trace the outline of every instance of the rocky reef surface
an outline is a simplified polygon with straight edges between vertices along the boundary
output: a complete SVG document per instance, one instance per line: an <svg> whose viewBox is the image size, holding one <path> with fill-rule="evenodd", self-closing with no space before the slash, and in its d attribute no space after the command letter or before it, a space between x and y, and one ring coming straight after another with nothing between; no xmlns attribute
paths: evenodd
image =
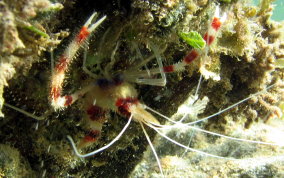
<svg viewBox="0 0 284 178"><path fill-rule="evenodd" d="M180 61L194 48L181 39L179 34L194 31L202 35L208 30L208 25L218 5L221 14L227 13L227 17L214 42L207 51L209 59L205 69L221 79L217 79L200 69L202 61L198 59L187 66L185 71L167 74L167 87L135 85L141 101L150 107L175 120L182 118L188 111L181 111L184 107L190 110L190 116L184 121L191 122L217 112L275 83L271 89L256 96L226 112L200 124L193 126L206 130L235 137L276 143L282 147L236 141L203 133L193 129L178 127L161 132L177 141L196 149L226 158L214 158L185 150L161 137L150 128L146 128L160 158L165 177L284 177L283 142L280 137L283 133L283 68L284 48L283 23L270 20L273 9L272 0L262 0L258 6L252 4L248 1L234 0L148 0L94 1L3 0L0 3L0 116L0 177L111 177L162 177L155 159L139 124L133 122L122 138L110 148L90 158L82 159L75 156L65 135L71 135L77 141L85 135L82 118L84 98L63 111L53 112L48 99L52 60L61 54L85 20L95 11L101 15L107 15L107 19L98 29L90 41L87 56L87 66L94 74L103 74L107 64L115 62L109 73L128 69L138 61L147 61L153 54L148 44L153 43L162 55L164 65L170 65ZM120 132L128 119L110 111L108 120L104 125L102 136L96 144L82 151L87 152L101 147L108 143ZM71 66L64 87L65 93L71 93L83 86L90 78L82 69L82 51ZM187 99L195 95L200 75L204 76L198 94L202 108L193 108ZM44 116L44 120L38 121L8 107L6 103L38 116ZM147 65L148 68L156 68L156 61L152 59ZM155 115L162 124L171 125L163 118ZM116 61L110 61L113 55Z"/></svg>

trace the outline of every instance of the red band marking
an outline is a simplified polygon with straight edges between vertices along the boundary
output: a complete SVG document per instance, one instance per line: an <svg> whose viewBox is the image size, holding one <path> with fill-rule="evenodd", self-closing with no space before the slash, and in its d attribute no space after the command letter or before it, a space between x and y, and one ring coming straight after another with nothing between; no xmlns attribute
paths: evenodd
<svg viewBox="0 0 284 178"><path fill-rule="evenodd" d="M98 130L94 130L90 131L84 138L84 141L87 142L95 142L100 136L100 131Z"/></svg>
<svg viewBox="0 0 284 178"><path fill-rule="evenodd" d="M204 39L208 45L211 45L215 38L213 37L215 36L209 35L209 37L207 32L204 36Z"/></svg>
<svg viewBox="0 0 284 178"><path fill-rule="evenodd" d="M65 95L65 102L64 106L68 106L72 104L73 99L71 95L67 95L66 97Z"/></svg>
<svg viewBox="0 0 284 178"><path fill-rule="evenodd" d="M164 66L163 69L164 72L169 73L174 71L174 66L172 65L168 66Z"/></svg>
<svg viewBox="0 0 284 178"><path fill-rule="evenodd" d="M105 119L106 111L104 111L101 107L94 105L93 105L87 109L87 114L88 114L90 119L94 121L104 122L102 121Z"/></svg>
<svg viewBox="0 0 284 178"><path fill-rule="evenodd" d="M56 100L60 97L61 93L61 89L56 87L52 87L51 89L50 96L53 100Z"/></svg>
<svg viewBox="0 0 284 178"><path fill-rule="evenodd" d="M68 62L68 58L66 56L62 55L60 58L58 63L56 64L55 69L57 72L65 71L67 67Z"/></svg>
<svg viewBox="0 0 284 178"><path fill-rule="evenodd" d="M216 29L214 30L218 31L221 25L221 22L219 18L215 17L214 17L211 25L213 29Z"/></svg>
<svg viewBox="0 0 284 178"><path fill-rule="evenodd" d="M135 105L139 103L137 102L139 102L137 98L133 98L127 97L129 98L121 98L117 99L116 104L116 105L118 108L119 113L120 113L125 116L129 117L131 113L130 113L129 109L131 105L135 104Z"/></svg>
<svg viewBox="0 0 284 178"><path fill-rule="evenodd" d="M81 43L89 36L90 32L89 32L87 27L85 26L83 26L80 31L78 35L77 36L76 41L79 43Z"/></svg>
<svg viewBox="0 0 284 178"><path fill-rule="evenodd" d="M190 63L197 58L199 54L198 53L196 50L192 50L183 60L186 64L189 64Z"/></svg>

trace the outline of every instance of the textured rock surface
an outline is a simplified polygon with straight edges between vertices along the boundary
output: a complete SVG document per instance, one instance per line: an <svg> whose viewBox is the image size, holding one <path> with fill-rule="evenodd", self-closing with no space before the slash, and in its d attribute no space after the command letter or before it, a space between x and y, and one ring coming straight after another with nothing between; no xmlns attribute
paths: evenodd
<svg viewBox="0 0 284 178"><path fill-rule="evenodd" d="M62 2L64 7L54 18L55 9L46 14L46 6L51 5L49 1L42 0L0 1L2 5L0 31L7 35L1 42L0 96L5 85L5 101L37 116L47 112L45 121L37 121L5 107L4 116L0 121L0 142L8 149L17 149L31 169L26 167L26 171L37 176L73 177L129 177L161 177L155 160L149 150L142 156L148 145L141 129L137 123L133 123L118 143L98 155L82 160L76 157L66 139L66 135L71 135L78 141L85 133L82 124L82 100L62 111L52 113L48 102L49 79L51 74L50 65L50 55L43 56L43 52L58 45L60 37L66 36L67 28L73 35L94 10L107 15L107 21L98 29L90 43L88 66L95 73L100 73L108 63L117 43L120 44L115 54L115 67L110 71L119 71L129 67L136 61L141 60L136 47L140 50L144 59L153 54L148 48L149 40L161 49L165 65L173 64L181 60L191 49L177 34L193 30L203 34L207 31L209 20L216 8L217 1L178 0L156 1L152 0L114 1L81 1L81 0ZM277 138L270 138L271 132L283 129L282 121L277 122L274 118L282 115L278 105L283 99L282 69L275 65L275 61L284 57L283 25L269 20L272 10L268 0L264 1L261 7L256 7L239 0L235 0L228 3L220 3L222 13L226 12L228 17L215 43L211 47L208 54L212 60L208 68L220 75L221 81L203 80L199 94L200 98L208 97L209 101L205 110L199 117L210 115L276 82L280 85L251 99L247 102L198 126L209 130L228 135L256 140L278 142ZM242 159L236 161L205 157L179 148L157 137L154 144L160 157L165 174L169 177L210 177L214 176L233 177L245 176L249 177L270 176L279 177L283 176L283 156L283 149L275 146L262 146L229 140L195 132L191 138L192 131L180 128L169 133L173 138L200 150L225 157L232 157ZM167 75L168 82L166 88L136 85L140 101L168 116L173 115L177 109L195 89L200 75L199 70L200 60L194 62L183 72ZM85 150L86 152L103 146L111 141L119 132L126 122L126 118L121 117L114 113L109 113L110 118L103 128L102 137L97 144ZM82 70L82 55L78 55L78 61L71 66L65 88L66 93L71 93L82 86L90 78ZM49 35L47 38L26 28L26 22ZM72 34L55 51L55 56L59 55L70 42ZM156 66L154 59L146 66L150 68ZM153 141L154 131L147 129ZM0 175L8 176L7 172L0 171ZM0 109L4 101L1 97ZM164 119L158 118L163 125ZM261 122L272 124L271 127ZM15 8L10 7L13 1ZM21 19L20 23L14 20Z"/></svg>

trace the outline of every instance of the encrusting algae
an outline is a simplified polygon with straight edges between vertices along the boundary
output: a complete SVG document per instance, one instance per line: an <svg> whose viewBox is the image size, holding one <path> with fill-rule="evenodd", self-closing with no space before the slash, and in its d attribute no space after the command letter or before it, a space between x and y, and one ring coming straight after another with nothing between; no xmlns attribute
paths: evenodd
<svg viewBox="0 0 284 178"><path fill-rule="evenodd" d="M185 0L146 0L94 2L77 0L70 2L61 1L35 0L7 1L0 1L0 29L2 37L0 48L0 96L0 106L2 110L0 122L0 149L4 150L0 156L0 177L14 177L21 174L31 177L65 177L69 176L78 177L214 177L283 177L283 143L279 136L283 134L283 122L281 118L283 107L283 66L282 61L284 57L283 24L269 19L273 11L271 0L262 0L259 6L252 5L248 1L234 0L229 1ZM91 38L87 52L80 51L75 62L69 66L63 86L64 95L72 94L92 80L92 75L106 75L130 70L133 65L140 64L142 68L151 73L158 65L155 58L156 53L161 56L165 72L169 72L170 66L177 67L189 53L196 49L200 57L186 65L178 72L166 74L167 82L166 87L130 84L137 90L139 101L177 122L180 118L185 123L192 122L215 113L257 92L264 91L237 106L204 122L193 125L196 129L178 126L166 129L155 136L153 129L145 127L154 146L163 170L162 174L139 124L133 122L118 142L104 151L86 159L80 159L74 153L66 136L71 135L77 144L86 134L83 117L86 98L80 99L71 106L61 111L54 112L50 105L49 98L53 61L53 56L57 59L63 52L84 23L94 11L98 12L100 17L107 16L105 21L98 27ZM85 153L101 148L115 138L127 122L127 117L123 117L113 112L106 112L108 120L104 123L100 139L90 146L81 151ZM238 138L274 143L279 146L264 145L225 138L201 132L198 128ZM190 44L179 34L188 34L193 32L204 38L205 44L198 49L194 44ZM187 146L223 158L216 158L189 151L170 142L164 138L169 137ZM4 106L5 102L37 116L43 116L44 120L38 121ZM216 31L210 32L211 19L216 16L222 19L222 25ZM162 117L151 112L163 126L172 125ZM68 35L68 31L72 34L59 45L62 39ZM270 89L262 91L272 85ZM11 164L6 164L9 159Z"/></svg>

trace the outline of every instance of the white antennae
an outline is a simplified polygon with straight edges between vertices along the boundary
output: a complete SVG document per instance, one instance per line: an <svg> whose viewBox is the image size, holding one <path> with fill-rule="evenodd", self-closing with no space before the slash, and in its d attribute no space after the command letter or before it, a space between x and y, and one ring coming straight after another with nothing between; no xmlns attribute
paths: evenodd
<svg viewBox="0 0 284 178"><path fill-rule="evenodd" d="M173 123L177 123L177 122L162 114L155 110L151 108L146 105L143 105L144 108L149 110L154 113L162 117L163 118L164 118L169 121Z"/></svg>
<svg viewBox="0 0 284 178"><path fill-rule="evenodd" d="M266 88L265 89L253 94L246 98L235 103L224 109L219 111L219 112L216 113L206 117L199 120L188 123L185 125L192 125L197 123L202 122L216 116L229 110L242 103L266 91L267 90L268 90L275 86L277 84L273 84L271 85Z"/></svg>
<svg viewBox="0 0 284 178"><path fill-rule="evenodd" d="M226 108L218 112L203 118L189 123L185 123L184 125L192 125L201 122L205 121L214 117L229 110L246 101L252 98L253 97L258 95L270 89L276 85L277 84L273 84L265 88L265 89L253 94L246 98L237 102ZM144 106L145 108L167 120L175 124L181 123L179 121L175 121L164 115L160 113L145 105ZM171 128L171 126L167 127L170 128ZM155 125L159 126L156 124L155 124Z"/></svg>
<svg viewBox="0 0 284 178"><path fill-rule="evenodd" d="M46 118L42 116L37 116L28 112L24 110L11 105L7 103L4 103L5 106L15 110L25 115L34 119L38 120L38 121L43 120Z"/></svg>
<svg viewBox="0 0 284 178"><path fill-rule="evenodd" d="M165 127L166 126L161 125L157 125L157 127L154 125L152 125L152 128L155 127L155 129L159 130L170 129L182 127L181 128L187 127L187 128L195 130L201 132L217 136L233 140L246 142L260 144L268 145L279 146L283 146L283 144L281 144L266 142L258 141L246 139L238 138L225 135L213 132L202 129L196 127L190 126L187 124L186 124L181 123L177 124Z"/></svg>
<svg viewBox="0 0 284 178"><path fill-rule="evenodd" d="M155 157L159 167L161 173L163 177L165 177L163 173L162 167L158 156L152 143L143 125L141 122L139 122L141 126L147 140L150 146Z"/></svg>
<svg viewBox="0 0 284 178"><path fill-rule="evenodd" d="M240 141L252 143L263 144L268 145L279 146L283 146L283 145L275 143L264 142L260 141L251 140L239 138L228 136L221 134L205 130L195 127L190 126L192 129L202 132L209 134L214 135L221 137L228 138L228 139Z"/></svg>
<svg viewBox="0 0 284 178"><path fill-rule="evenodd" d="M127 123L119 134L108 144L96 150L86 154L83 154L79 153L79 152L71 136L69 135L67 135L67 137L71 144L75 153L78 157L84 158L87 157L92 156L108 148L116 142L123 134L126 130L130 124L133 115L131 115Z"/></svg>
<svg viewBox="0 0 284 178"><path fill-rule="evenodd" d="M234 158L229 158L215 155L204 152L193 148L191 148L180 143L174 140L162 133L156 128L152 126L149 124L147 124L148 126L152 128L160 135L169 141L185 149L201 154L207 156L218 158L232 160L237 160Z"/></svg>
<svg viewBox="0 0 284 178"><path fill-rule="evenodd" d="M195 93L195 95L193 96L197 97L198 95L199 90L201 85L202 79L202 75L200 75L200 76L197 87Z"/></svg>

